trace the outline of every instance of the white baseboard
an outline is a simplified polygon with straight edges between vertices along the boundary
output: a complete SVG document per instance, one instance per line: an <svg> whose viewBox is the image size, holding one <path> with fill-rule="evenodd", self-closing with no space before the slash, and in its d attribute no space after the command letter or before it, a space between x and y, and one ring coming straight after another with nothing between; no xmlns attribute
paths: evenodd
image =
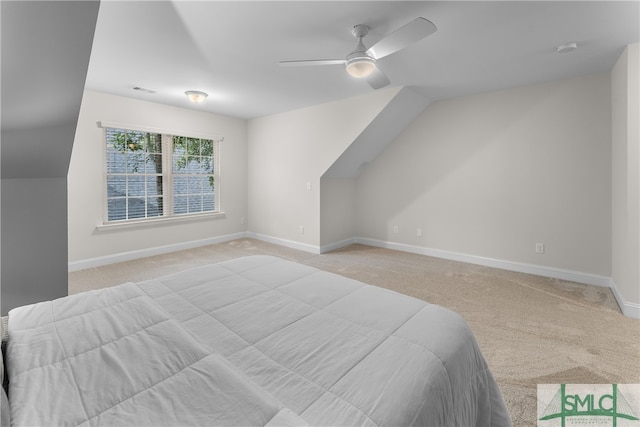
<svg viewBox="0 0 640 427"><path fill-rule="evenodd" d="M194 241L192 241L132 251L92 258L69 262L67 271L71 272L89 268L93 268L110 264L138 259L151 256L174 252L213 244L222 243L229 241L248 237L246 232L241 232Z"/></svg>
<svg viewBox="0 0 640 427"><path fill-rule="evenodd" d="M320 247L312 245L284 239L274 237L253 232L247 232L245 237L260 240L265 242L274 244L299 250L316 254L321 254Z"/></svg>
<svg viewBox="0 0 640 427"><path fill-rule="evenodd" d="M640 304L625 301L611 278L593 274L542 266L516 262L488 258L429 248L358 237L347 239L320 247L252 232L239 232L200 240L144 249L82 260L69 262L68 268L69 272L152 256L245 238L252 238L274 244L316 254L326 253L355 243L429 256L512 271L548 277L611 288L614 295L624 315L633 318L640 319Z"/></svg>
<svg viewBox="0 0 640 427"><path fill-rule="evenodd" d="M604 276L587 273L536 265L489 258L435 249L359 237L347 239L320 247L251 232L247 232L247 237L252 238L279 245L317 254L323 254L356 243L406 252L463 262L506 270L548 277L603 287L611 287L611 278Z"/></svg>
<svg viewBox="0 0 640 427"><path fill-rule="evenodd" d="M610 283L610 287L615 298L622 312L625 316L637 319L640 319L640 304L628 302L623 298L618 289L613 279L611 279Z"/></svg>
<svg viewBox="0 0 640 427"><path fill-rule="evenodd" d="M349 245L357 243L356 238L350 238L341 241L335 242L331 244L323 246L320 247L320 253L322 254L340 249Z"/></svg>
<svg viewBox="0 0 640 427"><path fill-rule="evenodd" d="M407 252L474 264L506 270L548 277L588 284L597 286L610 287L611 281L610 277L601 276L592 274L523 263L494 259L459 253L404 244L383 241L365 238L356 238L355 241L362 244Z"/></svg>
<svg viewBox="0 0 640 427"><path fill-rule="evenodd" d="M356 243L356 238L351 238L329 244L321 247L317 246L284 239L262 234L251 232L247 232L246 238L252 238L266 242L304 251L316 254L321 254L333 251L347 246Z"/></svg>
<svg viewBox="0 0 640 427"><path fill-rule="evenodd" d="M143 249L81 260L69 262L68 267L69 272L98 267L115 263L122 262L183 250L245 238L252 238L274 244L320 255L321 251L320 247L289 240L274 237L252 232L240 232L231 234L193 241ZM334 250L339 247L337 247L329 250Z"/></svg>

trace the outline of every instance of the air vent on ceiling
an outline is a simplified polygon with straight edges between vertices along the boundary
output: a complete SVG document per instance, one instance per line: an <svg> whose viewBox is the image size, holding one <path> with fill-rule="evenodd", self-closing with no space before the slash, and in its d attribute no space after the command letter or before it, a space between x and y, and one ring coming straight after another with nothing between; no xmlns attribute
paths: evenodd
<svg viewBox="0 0 640 427"><path fill-rule="evenodd" d="M156 93L156 91L149 89L137 86L133 87L133 91L134 90L145 93L152 94Z"/></svg>

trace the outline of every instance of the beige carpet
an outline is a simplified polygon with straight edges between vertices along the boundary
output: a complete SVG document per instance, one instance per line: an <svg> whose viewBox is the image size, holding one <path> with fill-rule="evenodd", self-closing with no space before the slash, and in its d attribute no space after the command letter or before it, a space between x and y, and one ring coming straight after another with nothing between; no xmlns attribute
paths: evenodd
<svg viewBox="0 0 640 427"><path fill-rule="evenodd" d="M221 244L69 273L69 292L73 293L161 276L192 267L253 254L266 254L278 256L416 297L455 310L465 318L474 332L486 359L504 395L515 426L536 426L536 384L640 383L640 320L633 320L622 315L609 289L461 263L356 244L328 254L316 255L249 239L244 239Z"/></svg>

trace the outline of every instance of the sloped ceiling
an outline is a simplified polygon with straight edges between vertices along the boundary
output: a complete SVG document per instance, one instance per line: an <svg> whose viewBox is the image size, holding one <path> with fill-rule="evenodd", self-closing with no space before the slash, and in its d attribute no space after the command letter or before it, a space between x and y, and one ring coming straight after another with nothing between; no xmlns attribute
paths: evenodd
<svg viewBox="0 0 640 427"><path fill-rule="evenodd" d="M323 177L336 178L356 178L367 163L372 161L421 113L425 110L430 103L428 99L411 89L406 87L401 89L385 107L349 146L324 174Z"/></svg>
<svg viewBox="0 0 640 427"><path fill-rule="evenodd" d="M639 41L640 1L599 1L202 1L105 1L101 7L87 81L88 89L249 119L369 93L373 90L364 82L351 78L340 65L319 67L285 68L278 65L279 60L344 58L356 44L350 30L356 24L367 24L372 28L364 43L368 46L419 15L430 20L439 28L436 33L402 51L382 59L378 64L396 87L409 86L431 100L454 97L610 70L626 45ZM183 92L191 89L201 90L211 94L204 104L190 104ZM565 54L556 53L557 45L576 41L579 50ZM142 87L155 93L136 91L132 87Z"/></svg>
<svg viewBox="0 0 640 427"><path fill-rule="evenodd" d="M100 3L96 1L1 1L0 5L1 23L1 117L2 129L1 152L1 178L24 178L65 177L67 173L92 45L93 36Z"/></svg>
<svg viewBox="0 0 640 427"><path fill-rule="evenodd" d="M381 69L389 76L392 86L409 87L429 100L434 100L610 70L626 45L640 41L640 1L521 1L475 2L334 1L107 1L103 2L49 1L2 1L2 177L65 176L72 145L47 143L37 132L50 126L57 140L72 141L83 88L247 119L268 115L372 92L366 83L349 77L341 66L286 68L278 66L279 59L343 58L353 47L352 25L365 24L372 28L365 41L368 46L419 15L429 19L439 28L435 34L378 62ZM192 89L203 90L211 94L204 104L190 104L183 91ZM555 46L571 41L578 43L578 51L558 55ZM132 89L139 86L152 92Z"/></svg>

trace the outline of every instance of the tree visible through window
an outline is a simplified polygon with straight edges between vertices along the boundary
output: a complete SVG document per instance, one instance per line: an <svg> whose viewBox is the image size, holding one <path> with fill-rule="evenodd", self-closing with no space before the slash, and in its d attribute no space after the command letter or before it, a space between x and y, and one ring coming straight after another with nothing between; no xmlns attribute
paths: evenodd
<svg viewBox="0 0 640 427"><path fill-rule="evenodd" d="M191 138L179 136L173 136L172 143L173 199L174 213L178 214L211 211L215 210L214 183L214 142L210 140Z"/></svg>
<svg viewBox="0 0 640 427"><path fill-rule="evenodd" d="M217 155L217 144L215 140L113 128L105 128L107 185L107 221L118 221L217 211L215 174Z"/></svg>

